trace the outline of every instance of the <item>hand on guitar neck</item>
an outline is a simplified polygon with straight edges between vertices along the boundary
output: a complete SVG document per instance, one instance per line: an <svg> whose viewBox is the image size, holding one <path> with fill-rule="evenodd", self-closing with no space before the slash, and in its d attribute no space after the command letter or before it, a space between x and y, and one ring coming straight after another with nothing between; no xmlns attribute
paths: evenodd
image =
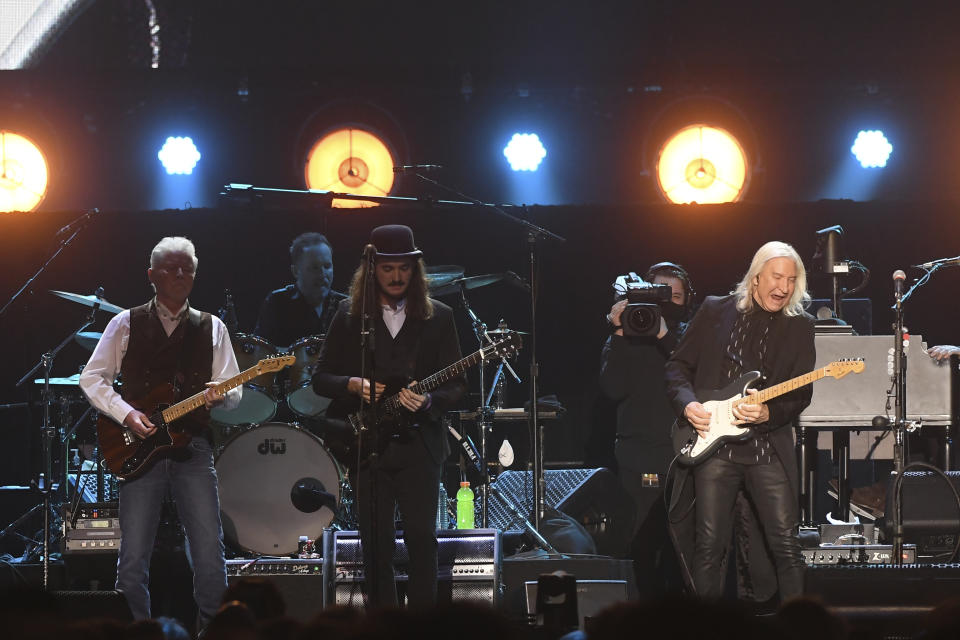
<svg viewBox="0 0 960 640"><path fill-rule="evenodd" d="M138 438L143 439L150 437L156 432L157 428L150 420L148 416L139 410L133 409L127 415L124 420L123 424L135 434ZM203 392L204 405L208 410L224 402L224 395L217 390L218 383L214 382L206 382L207 389Z"/></svg>
<svg viewBox="0 0 960 640"><path fill-rule="evenodd" d="M770 414L767 405L762 403L748 404L736 404L732 408L733 415L736 419L731 423L735 425L763 423L769 421ZM705 438L710 429L711 413L699 402L693 401L684 408L684 416L701 438ZM748 397L757 394L759 390L751 388L746 390Z"/></svg>
<svg viewBox="0 0 960 640"><path fill-rule="evenodd" d="M348 392L354 395L360 396L366 402L370 402L370 383L369 379L357 377L351 377L348 382L347 387ZM386 388L383 383L377 381L375 388L376 394L376 398L380 399Z"/></svg>

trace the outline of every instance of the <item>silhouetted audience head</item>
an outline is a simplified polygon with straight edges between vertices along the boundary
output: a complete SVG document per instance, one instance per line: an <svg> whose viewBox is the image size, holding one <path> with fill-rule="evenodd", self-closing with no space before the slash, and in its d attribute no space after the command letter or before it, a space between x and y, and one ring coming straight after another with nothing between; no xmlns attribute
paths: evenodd
<svg viewBox="0 0 960 640"><path fill-rule="evenodd" d="M789 600L783 604L777 612L775 618L775 623L785 639L808 640L813 637L822 640L845 640L849 634L846 624L843 619L829 611L825 605L816 597L798 597Z"/></svg>
<svg viewBox="0 0 960 640"><path fill-rule="evenodd" d="M218 611L210 621L204 632L203 640L258 640L256 629L256 620L246 605L237 601L231 601L222 605Z"/></svg>
<svg viewBox="0 0 960 640"><path fill-rule="evenodd" d="M253 576L241 578L229 586L221 602L225 603L235 601L244 603L255 619L260 620L281 617L286 613L286 606L283 596L275 583L267 578ZM318 607L321 602L318 596Z"/></svg>

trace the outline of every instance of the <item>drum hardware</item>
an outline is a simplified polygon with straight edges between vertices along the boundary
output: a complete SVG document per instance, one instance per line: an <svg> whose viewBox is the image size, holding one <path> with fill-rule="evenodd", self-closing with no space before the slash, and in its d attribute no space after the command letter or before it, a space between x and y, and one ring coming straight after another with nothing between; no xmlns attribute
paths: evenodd
<svg viewBox="0 0 960 640"><path fill-rule="evenodd" d="M298 426L285 423L269 423L251 426L235 434L225 444L215 463L218 479L224 536L233 548L254 554L275 556L295 554L299 536L306 535L312 539L319 539L324 531L338 516L344 485L344 475L339 464L320 439Z"/></svg>
<svg viewBox="0 0 960 640"><path fill-rule="evenodd" d="M321 335L303 337L289 347L288 351L296 356L296 362L290 369L286 397L286 403L292 412L304 418L311 418L322 417L330 403L331 399L316 394L313 390L311 381L325 337Z"/></svg>
<svg viewBox="0 0 960 640"><path fill-rule="evenodd" d="M53 451L55 440L65 447L70 435L65 434L63 425L59 429L53 423L51 415L57 399L51 386L51 373L56 356L63 348L94 323L97 312L104 301L102 286L98 288L93 296L79 296L91 309L81 326L66 337L54 348L42 354L40 361L18 380L15 386L19 387L31 379L38 370L43 369L43 407L41 449L41 458L44 465L36 480L31 481L31 486L40 493L42 500L0 533L0 537L15 529L17 525L38 509L43 510L43 537L42 546L43 588L47 589L49 585L49 565L54 524L59 518L59 510L54 503L54 498L61 505L67 500L64 491L66 484L66 466L55 474L53 460ZM54 292L63 297L62 292Z"/></svg>
<svg viewBox="0 0 960 640"><path fill-rule="evenodd" d="M453 265L437 265L433 266L427 266L425 276L428 286L431 290L448 284L463 277L465 272L463 266Z"/></svg>
<svg viewBox="0 0 960 640"><path fill-rule="evenodd" d="M508 274L513 272L504 272L506 273L487 274L475 276L457 278L446 283L431 285L430 290L430 294L437 297L458 294L464 289L468 290L492 284L508 278ZM514 273L514 277L518 277Z"/></svg>

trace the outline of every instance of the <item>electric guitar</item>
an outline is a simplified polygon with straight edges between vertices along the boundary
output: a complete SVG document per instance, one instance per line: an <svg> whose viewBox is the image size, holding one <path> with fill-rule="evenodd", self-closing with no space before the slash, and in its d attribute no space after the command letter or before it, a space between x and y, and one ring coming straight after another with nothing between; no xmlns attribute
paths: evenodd
<svg viewBox="0 0 960 640"><path fill-rule="evenodd" d="M132 479L145 472L154 461L186 446L192 438L191 434L176 425L176 420L205 405L203 391L174 404L174 389L172 384L166 383L156 387L144 397L129 404L149 416L150 421L157 427L156 433L142 440L128 428L102 413L98 417L97 434L105 465L110 472L121 479ZM222 394L247 382L264 373L275 372L293 364L296 359L293 355L278 355L260 360L256 365L219 384L215 388Z"/></svg>
<svg viewBox="0 0 960 640"><path fill-rule="evenodd" d="M414 426L415 414L401 405L398 392L405 387L418 394L423 394L435 389L445 382L490 357L510 358L523 346L521 336L517 333L509 333L504 337L408 387L409 380L395 379L383 381L385 389L374 406L365 405L358 410L348 413L359 406L360 398L337 399L327 408L326 417L344 420L354 436L354 441L340 457L350 465L357 461L357 450L353 447L359 447L361 461L373 453L382 453L392 436L407 434Z"/></svg>
<svg viewBox="0 0 960 640"><path fill-rule="evenodd" d="M706 460L726 443L747 440L753 435L753 429L749 426L735 424L737 420L733 414L733 408L741 404L759 404L800 388L828 376L839 379L851 372L860 374L865 368L864 360L860 359L835 361L824 367L762 390L754 395L748 395L747 391L762 375L757 371L750 371L722 389L697 394L705 408L711 414L709 431L702 436L685 420L676 420L673 438L675 450L679 452L677 458L678 463L687 466L694 466Z"/></svg>

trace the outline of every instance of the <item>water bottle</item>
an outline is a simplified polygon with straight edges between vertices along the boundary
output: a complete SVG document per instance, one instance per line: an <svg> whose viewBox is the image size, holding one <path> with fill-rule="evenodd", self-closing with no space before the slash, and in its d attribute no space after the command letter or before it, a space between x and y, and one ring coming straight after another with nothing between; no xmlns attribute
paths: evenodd
<svg viewBox="0 0 960 640"><path fill-rule="evenodd" d="M474 529L474 494L470 487L470 482L462 481L456 495L457 501L457 529Z"/></svg>
<svg viewBox="0 0 960 640"><path fill-rule="evenodd" d="M442 480L439 485L436 519L436 528L439 530L447 530L449 522L447 508L447 503L448 497Z"/></svg>

